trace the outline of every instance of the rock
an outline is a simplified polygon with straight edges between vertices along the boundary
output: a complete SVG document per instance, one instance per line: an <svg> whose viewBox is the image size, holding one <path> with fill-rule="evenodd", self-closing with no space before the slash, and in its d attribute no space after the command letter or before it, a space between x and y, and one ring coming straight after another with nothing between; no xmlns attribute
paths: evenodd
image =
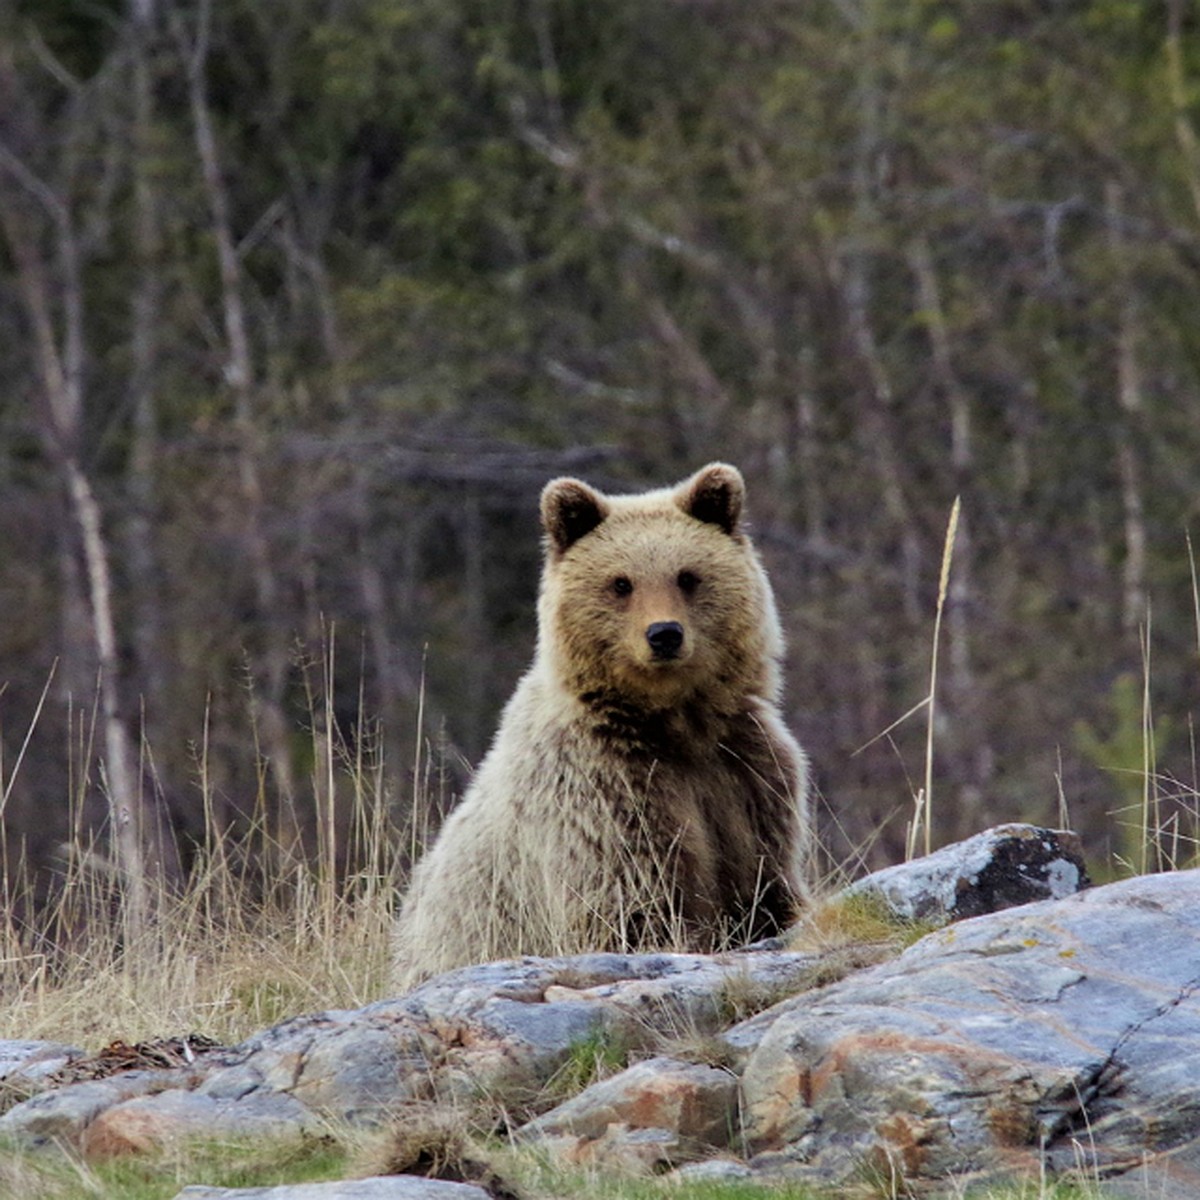
<svg viewBox="0 0 1200 1200"><path fill-rule="evenodd" d="M566 1167L586 1168L590 1171L622 1175L648 1175L661 1173L682 1162L687 1163L697 1154L675 1130L655 1127L635 1127L619 1122L611 1124L596 1138L580 1138L569 1135L549 1136L539 1140L538 1147L540 1153Z"/></svg>
<svg viewBox="0 0 1200 1200"><path fill-rule="evenodd" d="M429 1067L428 1055L438 1043L435 1037L424 1038L402 1011L378 1015L368 1009L357 1012L335 1011L295 1018L247 1040L228 1054L225 1064L207 1072L198 1090L215 1099L235 1101L254 1095L283 1093L295 1096L320 1115L347 1120L368 1120L381 1116L403 1091L399 1081L423 1079Z"/></svg>
<svg viewBox="0 0 1200 1200"><path fill-rule="evenodd" d="M176 1195L175 1200L490 1200L489 1194L483 1189L473 1185L408 1176L386 1176L356 1180L321 1183L310 1183L272 1187L226 1188L193 1185L186 1187Z"/></svg>
<svg viewBox="0 0 1200 1200"><path fill-rule="evenodd" d="M378 1002L357 1011L317 1013L289 1020L184 1070L136 1071L66 1086L19 1104L0 1118L0 1132L30 1144L53 1138L108 1154L190 1128L207 1112L222 1127L238 1124L240 1112L253 1124L265 1113L294 1113L298 1126L326 1121L378 1125L404 1104L436 1096L445 1103L478 1104L481 1095L515 1112L539 1099L545 1086L580 1043L597 1038L630 1045L652 1037L655 1029L684 1026L715 1031L744 1008L759 1008L805 983L818 956L778 951L721 955L592 955L560 959L527 959L468 968L434 979L402 998ZM123 1107L93 1133L88 1128L107 1110ZM180 1101L183 1091L194 1092L197 1100Z"/></svg>
<svg viewBox="0 0 1200 1200"><path fill-rule="evenodd" d="M301 1060L294 1078L282 1080L284 1087L279 1089L302 1108L350 1122L370 1121L385 1113L409 1092L423 1090L423 1080L414 1087L401 1088L398 1083L412 1066L424 1068L428 1062L421 1039L392 1030L350 1023L325 1037L314 1040ZM221 1079L213 1078L207 1086L210 1091L221 1089ZM264 1071L264 1079L273 1080L274 1074L269 1069Z"/></svg>
<svg viewBox="0 0 1200 1200"><path fill-rule="evenodd" d="M176 1090L134 1099L107 1108L87 1125L80 1137L81 1149L89 1159L144 1152L192 1138L229 1137L283 1137L309 1131L324 1131L323 1125L302 1103L289 1095L276 1093L257 1094L238 1101L216 1098L204 1093Z"/></svg>
<svg viewBox="0 0 1200 1200"><path fill-rule="evenodd" d="M383 1122L394 1105L425 1095L431 1083L431 1058L440 1048L437 1036L419 1025L401 1005L384 1010L376 1006L355 1012L330 1012L294 1019L236 1047L228 1064L209 1072L196 1090L212 1099L237 1103L268 1095L287 1095L314 1117L363 1124Z"/></svg>
<svg viewBox="0 0 1200 1200"><path fill-rule="evenodd" d="M74 1145L91 1122L108 1109L135 1097L163 1090L164 1082L156 1072L130 1072L110 1079L84 1081L61 1088L45 1091L15 1106L0 1117L0 1136L28 1145L41 1145L51 1141Z"/></svg>
<svg viewBox="0 0 1200 1200"><path fill-rule="evenodd" d="M740 951L717 955L681 954L600 954L557 959L524 959L467 968L430 980L401 1001L382 1001L382 1006L414 1004L439 1031L481 1022L491 1035L503 1039L515 1032L524 1038L541 1025L552 1004L584 1004L593 1011L585 1021L586 1009L572 1009L575 1027L567 1031L572 1041L599 1031L600 1014L613 1032L694 1024L703 1030L713 1030L728 1022L730 992L780 996L803 986L819 960L819 955L784 951L777 947L770 951ZM563 1009L554 1017L561 1030L549 1047L553 1054L561 1052ZM545 1031L533 1034L534 1041L544 1043ZM516 1002L496 1006L494 999Z"/></svg>
<svg viewBox="0 0 1200 1200"><path fill-rule="evenodd" d="M611 1078L595 1084L517 1131L521 1141L536 1141L553 1156L572 1164L588 1163L617 1169L636 1164L652 1170L686 1161L728 1145L734 1128L738 1091L737 1079L726 1070L659 1057L640 1062Z"/></svg>
<svg viewBox="0 0 1200 1200"><path fill-rule="evenodd" d="M680 1166L671 1176L682 1181L712 1181L718 1183L736 1183L753 1178L754 1172L745 1164L734 1159L715 1158Z"/></svg>
<svg viewBox="0 0 1200 1200"><path fill-rule="evenodd" d="M302 1016L189 1063L53 1087L0 1116L0 1133L25 1144L57 1140L93 1155L134 1152L197 1132L287 1131L385 1123L430 1101L489 1123L522 1114L521 1136L562 1161L611 1170L657 1171L843 1186L866 1171L917 1190L1081 1170L1120 1200L1178 1200L1200 1194L1200 1084L1192 1079L1200 1047L1200 870L1135 879L947 924L890 961L862 968L858 960L789 951L774 943L719 955L591 955L559 959L523 959L468 968L429 981L408 995L359 1009ZM982 904L1009 905L1026 889L1068 892L1086 880L1068 835L1016 826L864 882L903 916L943 920ZM554 1074L592 1046L654 1055L544 1112ZM408 1187L480 1189L392 1177L387 1184ZM833 965L853 973L821 988ZM283 1195L359 1196L358 1192L295 1193Z"/></svg>
<svg viewBox="0 0 1200 1200"><path fill-rule="evenodd" d="M839 1182L870 1164L903 1178L924 1179L1083 1169L1103 1173L1130 1169L1161 1153L1189 1170L1200 1132L1200 1086L1194 1069L1200 1038L1200 870L1137 879L952 925L923 939L894 961L783 1004L729 1031L727 1042L746 1057L743 1075L743 1131L758 1171L820 1182Z"/></svg>
<svg viewBox="0 0 1200 1200"><path fill-rule="evenodd" d="M880 870L847 887L842 896L869 895L880 897L898 919L942 924L1044 899L1060 899L1089 885L1078 835L1066 830L1051 830L1025 824L1008 824L994 828L916 860Z"/></svg>
<svg viewBox="0 0 1200 1200"><path fill-rule="evenodd" d="M82 1049L61 1043L48 1041L0 1039L0 1080L7 1081L18 1079L31 1083L40 1082L76 1059L84 1057L85 1053Z"/></svg>
<svg viewBox="0 0 1200 1200"><path fill-rule="evenodd" d="M1172 1155L1164 1155L1147 1161L1127 1173L1107 1179L1093 1181L1093 1188L1097 1196L1106 1200L1195 1200L1200 1194L1200 1176L1194 1153L1177 1161Z"/></svg>

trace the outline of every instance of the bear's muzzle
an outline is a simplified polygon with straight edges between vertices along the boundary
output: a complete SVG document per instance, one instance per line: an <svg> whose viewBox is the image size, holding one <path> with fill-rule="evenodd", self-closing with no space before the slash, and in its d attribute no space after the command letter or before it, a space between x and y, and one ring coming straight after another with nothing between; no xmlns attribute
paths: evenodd
<svg viewBox="0 0 1200 1200"><path fill-rule="evenodd" d="M654 659L660 661L669 661L678 657L683 646L685 633L682 625L676 621L662 621L649 624L645 635Z"/></svg>

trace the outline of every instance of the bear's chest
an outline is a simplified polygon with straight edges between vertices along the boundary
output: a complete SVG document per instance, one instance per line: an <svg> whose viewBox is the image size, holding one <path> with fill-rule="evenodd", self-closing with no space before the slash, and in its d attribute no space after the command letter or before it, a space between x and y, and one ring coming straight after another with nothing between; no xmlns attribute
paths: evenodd
<svg viewBox="0 0 1200 1200"><path fill-rule="evenodd" d="M628 838L643 830L655 830L656 840L677 839L680 844L705 844L704 856L730 860L751 859L766 815L791 787L757 725L750 720L715 731L709 727L669 726L650 720L632 722L617 735L610 720L579 732L571 740L572 752L593 771L594 796Z"/></svg>

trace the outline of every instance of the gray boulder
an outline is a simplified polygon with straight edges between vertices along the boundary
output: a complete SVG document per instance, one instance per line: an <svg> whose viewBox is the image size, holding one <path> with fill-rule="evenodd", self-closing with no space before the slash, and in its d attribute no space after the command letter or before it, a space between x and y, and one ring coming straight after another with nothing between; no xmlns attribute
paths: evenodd
<svg viewBox="0 0 1200 1200"><path fill-rule="evenodd" d="M611 1078L598 1083L525 1126L517 1135L521 1140L538 1143L552 1157L567 1165L586 1165L617 1170L638 1167L657 1170L711 1155L714 1149L727 1148L736 1131L738 1083L731 1071L659 1056L637 1063Z"/></svg>
<svg viewBox="0 0 1200 1200"><path fill-rule="evenodd" d="M727 1041L743 1059L743 1130L753 1166L765 1172L824 1181L844 1179L867 1163L894 1177L927 1178L1083 1169L1098 1174L1132 1169L1159 1155L1189 1162L1200 1145L1200 1085L1193 1067L1200 1040L1200 870L1146 877L959 923L924 938L894 961L778 1006L728 1031Z"/></svg>
<svg viewBox="0 0 1200 1200"><path fill-rule="evenodd" d="M174 1200L490 1200L488 1191L473 1185L408 1176L389 1176L334 1182L298 1184L273 1187L225 1188L190 1185L177 1194Z"/></svg>
<svg viewBox="0 0 1200 1200"><path fill-rule="evenodd" d="M251 1129L267 1135L390 1122L434 1103L495 1120L525 1115L519 1138L561 1161L600 1169L655 1171L675 1167L687 1177L800 1181L838 1186L869 1173L917 1189L1005 1177L1081 1171L1119 1195L1167 1200L1200 1194L1200 1094L1190 1066L1200 1048L1200 871L1137 878L1089 891L1072 835L1015 825L869 878L849 890L877 895L897 917L940 923L992 906L1002 910L949 923L885 963L864 953L836 958L791 950L783 939L720 955L591 955L558 959L522 959L468 968L429 981L411 993L354 1011L302 1016L188 1064L51 1087L0 1116L0 1134L21 1142L63 1141L95 1154L135 1151L182 1137ZM545 1112L559 1071L572 1072L597 1046L631 1054L629 1067ZM191 1191L184 1195L273 1195L302 1200L309 1192ZM480 1191L471 1185L394 1179L388 1185L432 1188ZM328 1190L312 1196L374 1197L373 1192ZM374 1180L327 1186L360 1190ZM1007 908L1030 896L1056 897Z"/></svg>
<svg viewBox="0 0 1200 1200"><path fill-rule="evenodd" d="M108 1110L134 1098L162 1092L164 1087L176 1083L175 1079L164 1080L158 1072L132 1071L106 1079L86 1080L60 1088L46 1090L16 1105L0 1117L0 1137L35 1146L48 1143L77 1144L91 1123Z"/></svg>
<svg viewBox="0 0 1200 1200"><path fill-rule="evenodd" d="M991 829L913 861L880 870L849 886L842 894L846 896L864 895L878 897L898 919L942 924L1040 900L1062 898L1089 886L1079 836L1067 830L1053 830L1025 824L1006 824Z"/></svg>
<svg viewBox="0 0 1200 1200"><path fill-rule="evenodd" d="M65 1067L71 1062L85 1056L85 1052L77 1047L50 1041L0 1039L0 1080L11 1084L19 1080L31 1084L42 1080Z"/></svg>
<svg viewBox="0 0 1200 1200"><path fill-rule="evenodd" d="M78 1135L80 1147L87 1157L103 1157L151 1151L165 1145L178 1144L190 1138L247 1137L289 1138L305 1132L324 1132L324 1125L300 1101L285 1093L259 1093L235 1100L220 1099L199 1091L174 1089L126 1100L108 1107L91 1119Z"/></svg>
<svg viewBox="0 0 1200 1200"><path fill-rule="evenodd" d="M1060 1174L1107 1179L1113 1196L1180 1198L1200 1195L1200 1084L1194 1066L1200 1047L1200 870L1145 877L959 922L927 936L893 960L782 1001L726 1031L719 1060L740 1078L737 1100L718 1090L707 1098L726 1107L728 1137L714 1136L720 1117L709 1111L706 1141L721 1151L716 1174L840 1186L867 1173L911 1187ZM658 1168L689 1157L684 1127L664 1101L682 1064L653 1060L599 1083L529 1124L519 1134L561 1161Z"/></svg>

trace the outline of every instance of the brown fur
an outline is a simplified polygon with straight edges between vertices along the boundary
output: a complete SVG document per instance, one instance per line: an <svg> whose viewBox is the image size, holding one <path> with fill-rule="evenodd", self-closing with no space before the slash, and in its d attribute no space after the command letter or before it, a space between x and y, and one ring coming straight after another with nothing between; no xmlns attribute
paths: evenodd
<svg viewBox="0 0 1200 1200"><path fill-rule="evenodd" d="M777 707L782 639L769 582L742 524L744 483L735 467L712 463L678 486L635 496L606 496L575 479L553 480L541 496L546 558L539 604L539 640L534 662L506 708L499 731L467 794L414 874L396 929L396 984L401 988L458 965L508 956L671 946L703 950L776 932L791 918L802 892L809 831L805 758L783 723ZM678 644L656 651L650 637L665 626Z"/></svg>

